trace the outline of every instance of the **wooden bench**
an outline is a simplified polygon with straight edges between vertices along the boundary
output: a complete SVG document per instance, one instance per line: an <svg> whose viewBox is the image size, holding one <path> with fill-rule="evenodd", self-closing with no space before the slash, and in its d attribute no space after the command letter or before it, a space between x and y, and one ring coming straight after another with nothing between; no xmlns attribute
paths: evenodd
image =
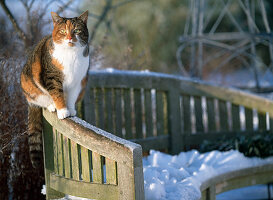
<svg viewBox="0 0 273 200"><path fill-rule="evenodd" d="M44 111L44 136L47 194L48 198L57 194L63 197L63 193L91 198L106 199L144 199L141 147L133 143L141 144L144 153L150 149L163 150L173 154L193 148L198 148L204 140L216 140L222 137L233 137L238 134L254 134L264 132L271 134L273 130L273 101L235 89L219 87L215 85L176 76L156 73L128 72L115 71L111 73L103 71L90 73L84 102L80 107L81 115L89 124L82 125L82 121L76 118L59 121L55 115ZM211 186L217 184L213 181L202 185L201 190L206 191L205 195L213 193L207 191L212 191ZM111 133L119 137L112 137ZM106 171L106 176L101 172ZM128 186L124 186L125 181Z"/></svg>

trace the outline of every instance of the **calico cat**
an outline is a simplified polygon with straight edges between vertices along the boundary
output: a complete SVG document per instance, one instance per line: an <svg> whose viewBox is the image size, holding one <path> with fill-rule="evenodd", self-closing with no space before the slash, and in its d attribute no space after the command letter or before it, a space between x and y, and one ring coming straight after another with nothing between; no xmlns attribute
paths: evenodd
<svg viewBox="0 0 273 200"><path fill-rule="evenodd" d="M42 163L42 108L46 108L51 112L57 111L57 115L59 119L63 119L67 117L76 115L75 103L83 97L85 86L87 82L87 73L89 66L89 57L88 34L87 24L88 14L88 10L78 17L72 18L59 17L55 12L51 13L54 27L52 35L46 37L41 40L30 55L25 65L21 74L21 86L24 94L29 104L28 115L28 140L30 152L30 158L34 168L39 167Z"/></svg>

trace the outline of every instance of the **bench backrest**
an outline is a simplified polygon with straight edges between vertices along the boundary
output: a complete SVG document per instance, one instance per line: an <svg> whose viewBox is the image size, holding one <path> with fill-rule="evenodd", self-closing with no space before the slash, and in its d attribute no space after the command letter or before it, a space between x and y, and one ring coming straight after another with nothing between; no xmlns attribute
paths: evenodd
<svg viewBox="0 0 273 200"><path fill-rule="evenodd" d="M252 134L258 131L273 131L273 104L270 100L235 89L219 87L215 85L176 76L157 73L153 73L122 71L115 71L111 72L101 71L89 73L89 77L87 89L84 101L84 116L85 120L94 125L115 134L120 137L133 141L142 145L143 150L156 149L167 149L172 153L177 153L188 148L198 148L201 143L206 139L215 140L225 136L232 137L239 133L246 134Z"/></svg>
<svg viewBox="0 0 273 200"><path fill-rule="evenodd" d="M67 194L74 196L83 197L91 199L109 200L109 199L132 200L144 200L144 187L142 159L142 151L140 145L124 140L97 128L83 121L76 117L62 120L58 119L55 113L50 113L43 109L43 131L45 170L45 177L47 193L47 199L55 199L63 197Z"/></svg>

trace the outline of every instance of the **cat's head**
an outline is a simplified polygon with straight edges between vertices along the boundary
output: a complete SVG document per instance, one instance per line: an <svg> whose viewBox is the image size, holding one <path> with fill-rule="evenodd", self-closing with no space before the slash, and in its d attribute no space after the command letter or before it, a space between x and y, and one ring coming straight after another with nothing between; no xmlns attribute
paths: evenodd
<svg viewBox="0 0 273 200"><path fill-rule="evenodd" d="M88 11L83 12L79 17L69 18L60 17L57 13L51 11L51 15L53 20L54 28L52 34L52 36L54 43L66 45L70 47L79 46L85 46L88 42L88 31L87 27Z"/></svg>

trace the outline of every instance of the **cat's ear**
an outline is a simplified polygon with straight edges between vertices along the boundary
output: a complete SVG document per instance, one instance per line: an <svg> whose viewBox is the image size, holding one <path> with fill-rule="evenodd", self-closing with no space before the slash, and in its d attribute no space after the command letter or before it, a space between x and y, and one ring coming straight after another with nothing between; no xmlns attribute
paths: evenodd
<svg viewBox="0 0 273 200"><path fill-rule="evenodd" d="M88 10L84 12L77 18L80 19L86 24L87 24L88 16Z"/></svg>
<svg viewBox="0 0 273 200"><path fill-rule="evenodd" d="M61 21L61 18L57 13L53 12L51 12L51 13L52 18L53 22L54 27L60 19Z"/></svg>

